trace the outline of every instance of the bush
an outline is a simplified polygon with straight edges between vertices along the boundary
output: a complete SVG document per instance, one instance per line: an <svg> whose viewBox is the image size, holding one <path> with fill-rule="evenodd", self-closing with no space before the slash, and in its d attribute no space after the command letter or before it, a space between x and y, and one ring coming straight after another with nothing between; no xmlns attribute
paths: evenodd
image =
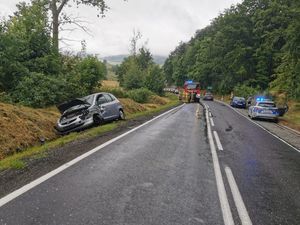
<svg viewBox="0 0 300 225"><path fill-rule="evenodd" d="M236 96L243 97L248 98L246 97L252 96L258 93L259 93L259 88L255 88L248 86L244 84L242 85L235 86L234 91L234 95Z"/></svg>
<svg viewBox="0 0 300 225"><path fill-rule="evenodd" d="M76 73L76 78L79 82L80 83L85 86L85 88L88 92L92 92L93 88L97 86L102 79L104 79L107 73L105 64L99 61L96 57L92 56L87 56L87 57L83 59L77 64L76 69L77 75Z"/></svg>
<svg viewBox="0 0 300 225"><path fill-rule="evenodd" d="M11 94L12 99L16 102L27 106L38 107L44 107L62 102L67 100L70 98L78 97L86 94L84 90L78 85L74 83L68 82L64 79L60 77L54 77L46 76L40 73L30 73L30 75L23 78L19 83L15 89Z"/></svg>
<svg viewBox="0 0 300 225"><path fill-rule="evenodd" d="M152 92L145 88L139 88L141 89L137 89L129 91L127 94L128 97L139 103L144 103L148 102L150 96L154 95L153 92Z"/></svg>
<svg viewBox="0 0 300 225"><path fill-rule="evenodd" d="M126 92L121 88L117 87L112 88L108 87L100 87L102 88L98 88L93 91L96 92L107 92L112 94L118 98L127 98L128 96Z"/></svg>
<svg viewBox="0 0 300 225"><path fill-rule="evenodd" d="M146 87L150 90L160 95L164 94L163 93L163 89L165 85L165 80L164 76L163 71L158 65L153 65L148 69L147 74L145 80L145 87Z"/></svg>

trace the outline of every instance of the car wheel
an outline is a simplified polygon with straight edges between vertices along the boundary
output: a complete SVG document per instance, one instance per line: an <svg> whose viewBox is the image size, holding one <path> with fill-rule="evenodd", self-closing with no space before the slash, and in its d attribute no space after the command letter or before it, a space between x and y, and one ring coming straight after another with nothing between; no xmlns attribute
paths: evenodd
<svg viewBox="0 0 300 225"><path fill-rule="evenodd" d="M93 114L93 120L95 125L97 126L103 124L103 119L99 114L95 114L94 116Z"/></svg>
<svg viewBox="0 0 300 225"><path fill-rule="evenodd" d="M126 118L124 111L120 109L119 112L119 119L121 120L125 120Z"/></svg>

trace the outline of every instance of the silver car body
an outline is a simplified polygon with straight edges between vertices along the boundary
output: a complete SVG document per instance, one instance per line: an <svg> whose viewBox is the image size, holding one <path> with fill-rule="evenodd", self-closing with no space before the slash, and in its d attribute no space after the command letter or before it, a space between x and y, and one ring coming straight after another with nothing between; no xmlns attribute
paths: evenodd
<svg viewBox="0 0 300 225"><path fill-rule="evenodd" d="M268 119L277 120L279 115L278 109L273 101L262 101L258 102L255 102L254 105L251 105L248 110L248 116L253 119L258 118L264 119Z"/></svg>
<svg viewBox="0 0 300 225"><path fill-rule="evenodd" d="M108 121L117 119L123 116L120 114L123 113L124 114L123 108L121 104L117 98L113 94L103 92L90 95L83 98L74 99L68 102L66 102L58 106L58 108L62 114L55 127L59 133L68 133L74 131L80 130L91 126L94 124L98 125L102 121Z"/></svg>

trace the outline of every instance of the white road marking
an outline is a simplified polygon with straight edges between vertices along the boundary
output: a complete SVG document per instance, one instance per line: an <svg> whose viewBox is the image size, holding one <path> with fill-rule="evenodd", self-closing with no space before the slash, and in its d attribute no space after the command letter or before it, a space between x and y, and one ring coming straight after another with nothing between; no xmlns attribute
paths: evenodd
<svg viewBox="0 0 300 225"><path fill-rule="evenodd" d="M196 114L195 114L198 119L200 118L200 104L198 104L196 112Z"/></svg>
<svg viewBox="0 0 300 225"><path fill-rule="evenodd" d="M225 171L233 197L238 213L242 223L242 225L252 225L252 223L245 205L239 190L234 177L231 170L228 166L225 166Z"/></svg>
<svg viewBox="0 0 300 225"><path fill-rule="evenodd" d="M220 202L223 217L224 223L226 225L234 225L234 222L226 193L224 184L220 167L216 149L213 139L211 128L209 121L208 112L208 108L205 104L206 112L207 131L209 142L209 143L212 155L214 170L217 186L218 194Z"/></svg>
<svg viewBox="0 0 300 225"><path fill-rule="evenodd" d="M130 130L125 133L121 134L121 135L110 140L85 153L70 161L66 163L54 170L33 181L26 185L7 195L0 199L0 207L1 207L14 199L35 187L68 168L75 164L91 155L118 140L137 130L158 119L184 106L186 104L183 104L155 117L155 118L152 119L142 124L137 127Z"/></svg>
<svg viewBox="0 0 300 225"><path fill-rule="evenodd" d="M213 131L213 132L216 142L218 149L222 151L224 150L219 138L218 133L215 131Z"/></svg>
<svg viewBox="0 0 300 225"><path fill-rule="evenodd" d="M215 126L213 119L214 118L210 118L211 125L214 126Z"/></svg>
<svg viewBox="0 0 300 225"><path fill-rule="evenodd" d="M212 115L210 111L209 113L209 117L212 117Z"/></svg>
<svg viewBox="0 0 300 225"><path fill-rule="evenodd" d="M290 144L286 141L273 133L268 130L261 125L255 122L246 116L242 114L242 113L226 104L226 103L216 100L216 102L218 102L225 105L233 110L237 113L245 118L259 127L279 140L281 141L293 149L300 153L300 150L294 146Z"/></svg>

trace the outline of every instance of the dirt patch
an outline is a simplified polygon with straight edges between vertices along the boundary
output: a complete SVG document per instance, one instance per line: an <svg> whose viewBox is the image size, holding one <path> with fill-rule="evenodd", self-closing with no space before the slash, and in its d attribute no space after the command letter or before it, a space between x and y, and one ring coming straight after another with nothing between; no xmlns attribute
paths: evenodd
<svg viewBox="0 0 300 225"><path fill-rule="evenodd" d="M27 165L25 169L17 170L11 169L0 172L0 197L1 197L21 187L39 177L49 172L67 162L86 152L119 135L127 131L164 112L171 108L165 110L158 113L129 120L123 123L116 129L96 137L83 140L75 141L64 146L59 148L49 150L45 152L46 157L40 158L32 158L26 160Z"/></svg>
<svg viewBox="0 0 300 225"><path fill-rule="evenodd" d="M147 110L147 108L141 104L138 103L129 98L121 98L119 99L124 108L125 112L125 113L130 114L136 113L138 112L142 112Z"/></svg>
<svg viewBox="0 0 300 225"><path fill-rule="evenodd" d="M104 80L101 82L101 86L107 88L115 88L119 87L119 83L118 81L110 80Z"/></svg>

